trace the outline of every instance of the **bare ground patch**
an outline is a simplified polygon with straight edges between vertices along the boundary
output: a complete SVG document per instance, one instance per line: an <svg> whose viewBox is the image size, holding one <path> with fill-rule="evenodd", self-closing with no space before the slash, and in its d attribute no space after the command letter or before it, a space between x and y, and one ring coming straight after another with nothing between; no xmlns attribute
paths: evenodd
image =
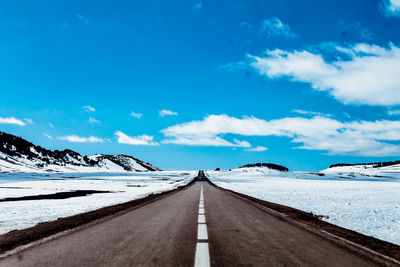
<svg viewBox="0 0 400 267"><path fill-rule="evenodd" d="M66 199L74 197L79 197L86 196L91 194L100 193L112 193L114 192L110 191L90 190L75 190L77 191L59 192L53 194L35 195L19 197L12 197L0 199L0 202L25 201L28 200L39 200L62 199Z"/></svg>

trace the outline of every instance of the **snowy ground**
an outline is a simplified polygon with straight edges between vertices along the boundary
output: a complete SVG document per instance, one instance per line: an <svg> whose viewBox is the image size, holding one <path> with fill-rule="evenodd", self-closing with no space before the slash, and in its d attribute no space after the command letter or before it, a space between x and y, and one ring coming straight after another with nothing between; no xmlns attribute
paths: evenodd
<svg viewBox="0 0 400 267"><path fill-rule="evenodd" d="M146 196L150 194L170 190L188 183L197 175L197 172L191 171L165 171L163 172L157 172L126 174L107 174L103 173L95 174L49 174L45 175L20 173L0 174L0 199L11 197L18 197L79 190L97 190L112 191L115 193L104 193L59 200L39 200L0 202L0 234L13 230L26 228L35 225L39 222L54 220L60 217L64 217L88 211L111 205L125 202Z"/></svg>
<svg viewBox="0 0 400 267"><path fill-rule="evenodd" d="M400 244L400 179L398 174L389 172L383 173L369 173L365 175L344 173L325 172L324 176L320 176L315 173L295 172L282 173L275 171L271 171L266 168L248 168L222 172L209 171L205 174L216 184L222 187L268 201L286 205L316 214L329 216L328 222L394 243Z"/></svg>

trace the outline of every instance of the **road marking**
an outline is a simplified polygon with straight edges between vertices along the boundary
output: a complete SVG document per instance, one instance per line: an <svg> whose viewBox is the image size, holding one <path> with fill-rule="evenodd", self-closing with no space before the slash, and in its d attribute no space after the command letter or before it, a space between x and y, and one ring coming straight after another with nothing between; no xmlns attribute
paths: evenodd
<svg viewBox="0 0 400 267"><path fill-rule="evenodd" d="M206 223L205 214L199 214L198 217L198 223L201 224L205 224Z"/></svg>
<svg viewBox="0 0 400 267"><path fill-rule="evenodd" d="M208 240L208 236L206 220L205 216L204 201L203 187L201 184L200 197L199 205L198 220L198 224L197 241L195 258L195 262L194 266L197 267L209 267L210 265L209 247Z"/></svg>
<svg viewBox="0 0 400 267"><path fill-rule="evenodd" d="M196 248L195 267L206 267L210 266L209 249L208 243L204 243L198 242Z"/></svg>
<svg viewBox="0 0 400 267"><path fill-rule="evenodd" d="M207 225L205 224L198 224L198 232L197 239L200 240L208 240Z"/></svg>

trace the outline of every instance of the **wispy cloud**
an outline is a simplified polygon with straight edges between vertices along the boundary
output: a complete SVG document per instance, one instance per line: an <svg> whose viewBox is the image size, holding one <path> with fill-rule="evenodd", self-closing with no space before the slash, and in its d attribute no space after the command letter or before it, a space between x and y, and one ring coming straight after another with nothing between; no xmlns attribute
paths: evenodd
<svg viewBox="0 0 400 267"><path fill-rule="evenodd" d="M203 7L203 5L202 1L197 1L199 2L196 2L192 9L194 10L192 11L198 12L202 11Z"/></svg>
<svg viewBox="0 0 400 267"><path fill-rule="evenodd" d="M254 30L254 25L250 23L246 22L242 22L238 25L244 29L246 29L246 30L251 32L252 31Z"/></svg>
<svg viewBox="0 0 400 267"><path fill-rule="evenodd" d="M386 113L388 113L388 115L393 116L400 115L400 109L396 109L398 110L390 110Z"/></svg>
<svg viewBox="0 0 400 267"><path fill-rule="evenodd" d="M0 117L0 124L13 124L21 126L25 126L27 124L21 120L14 117L12 117L4 118Z"/></svg>
<svg viewBox="0 0 400 267"><path fill-rule="evenodd" d="M266 34L267 37L276 36L280 36L278 35L289 37L296 37L296 36L292 31L289 25L286 24L282 22L279 18L273 17L263 21L261 27L261 32L265 34Z"/></svg>
<svg viewBox="0 0 400 267"><path fill-rule="evenodd" d="M33 120L28 118L24 118L24 121L28 124L34 124Z"/></svg>
<svg viewBox="0 0 400 267"><path fill-rule="evenodd" d="M99 124L102 122L94 118L89 118L88 122L90 123Z"/></svg>
<svg viewBox="0 0 400 267"><path fill-rule="evenodd" d="M381 3L381 9L383 13L387 16L400 16L400 0L383 0Z"/></svg>
<svg viewBox="0 0 400 267"><path fill-rule="evenodd" d="M154 137L153 136L145 135L138 136L132 137L127 135L120 131L116 131L115 134L117 137L117 142L122 144L137 145L142 145L155 146L159 145L158 143L153 141Z"/></svg>
<svg viewBox="0 0 400 267"><path fill-rule="evenodd" d="M267 121L253 117L236 118L225 115L210 115L199 121L193 121L168 127L162 131L166 138L163 142L167 143L189 145L218 146L235 146L235 141L231 142L223 138L224 135L231 134L245 136L274 136L290 138L293 143L300 143L301 145L295 148L301 149L326 151L328 154L358 156L400 156L400 145L392 143L400 141L400 121L378 120L380 121L362 121L342 122L330 118L317 116L312 118L290 117L274 120Z"/></svg>
<svg viewBox="0 0 400 267"><path fill-rule="evenodd" d="M50 134L43 133L43 136L47 137L49 139L53 139L52 136L48 135Z"/></svg>
<svg viewBox="0 0 400 267"><path fill-rule="evenodd" d="M263 152L268 150L268 148L266 147L261 146L257 146L257 147L247 149L244 151L255 152Z"/></svg>
<svg viewBox="0 0 400 267"><path fill-rule="evenodd" d="M328 117L332 117L332 115L330 114L325 114L320 112L310 111L298 109L293 109L291 112L304 115L315 116Z"/></svg>
<svg viewBox="0 0 400 267"><path fill-rule="evenodd" d="M87 112L95 112L96 110L94 107L87 105L82 108Z"/></svg>
<svg viewBox="0 0 400 267"><path fill-rule="evenodd" d="M249 56L252 61L250 65L254 67L261 74L271 78L288 77L295 81L310 83L313 89L323 91L327 91L334 97L345 104L359 104L391 106L400 104L400 95L398 91L400 82L400 48L394 45L392 45L388 48L363 43L348 47L336 47L337 53L344 53L351 59L346 60L339 58L332 62L327 62L321 54L316 54L305 50L299 51L267 50L266 54L262 56Z"/></svg>
<svg viewBox="0 0 400 267"><path fill-rule="evenodd" d="M130 116L134 117L135 118L139 119L144 115L141 113L131 112Z"/></svg>
<svg viewBox="0 0 400 267"><path fill-rule="evenodd" d="M342 33L343 36L347 36L349 35L353 36L358 37L365 40L370 40L373 38L374 34L368 29L362 26L359 22L353 23L347 23L343 21L340 21L340 25L341 24L343 28Z"/></svg>
<svg viewBox="0 0 400 267"><path fill-rule="evenodd" d="M86 17L81 14L76 14L76 17L81 21L85 23L91 23L91 20L90 20Z"/></svg>
<svg viewBox="0 0 400 267"><path fill-rule="evenodd" d="M161 117L168 116L174 116L178 115L178 113L170 110L162 109L164 110L160 110L159 113L159 114Z"/></svg>
<svg viewBox="0 0 400 267"><path fill-rule="evenodd" d="M225 64L219 65L219 68L223 70L234 71L243 71L249 69L249 66L247 62L239 61L241 62L237 62Z"/></svg>
<svg viewBox="0 0 400 267"><path fill-rule="evenodd" d="M86 137L82 137L75 135L71 135L67 136L57 137L57 139L70 142L77 143L95 143L104 142L104 140L100 138L92 136Z"/></svg>
<svg viewBox="0 0 400 267"><path fill-rule="evenodd" d="M51 123L49 123L49 126L52 128L54 128L54 125Z"/></svg>

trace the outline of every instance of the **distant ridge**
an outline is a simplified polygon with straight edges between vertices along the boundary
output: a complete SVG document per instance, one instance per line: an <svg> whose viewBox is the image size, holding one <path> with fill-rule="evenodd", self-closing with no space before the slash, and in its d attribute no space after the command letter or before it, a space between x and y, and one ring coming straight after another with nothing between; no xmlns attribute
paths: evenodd
<svg viewBox="0 0 400 267"><path fill-rule="evenodd" d="M289 169L283 166L277 164L269 163L255 163L253 164L248 164L238 167L241 168L258 167L265 167L276 170L285 172L289 171Z"/></svg>
<svg viewBox="0 0 400 267"><path fill-rule="evenodd" d="M374 168L384 167L389 166L400 164L400 160L398 160L396 161L379 162L363 163L358 163L354 164L346 163L338 163L330 165L329 168L339 167L350 166L355 166L362 165L360 166L368 165L373 167Z"/></svg>
<svg viewBox="0 0 400 267"><path fill-rule="evenodd" d="M20 137L0 131L0 172L49 172L53 171L58 172L109 172L130 171L134 172L147 171L156 171L160 169L151 165L151 164L140 160L131 156L125 155L110 155L98 154L91 156L83 156L77 152L67 149L62 151L56 150L52 151L36 145Z"/></svg>

